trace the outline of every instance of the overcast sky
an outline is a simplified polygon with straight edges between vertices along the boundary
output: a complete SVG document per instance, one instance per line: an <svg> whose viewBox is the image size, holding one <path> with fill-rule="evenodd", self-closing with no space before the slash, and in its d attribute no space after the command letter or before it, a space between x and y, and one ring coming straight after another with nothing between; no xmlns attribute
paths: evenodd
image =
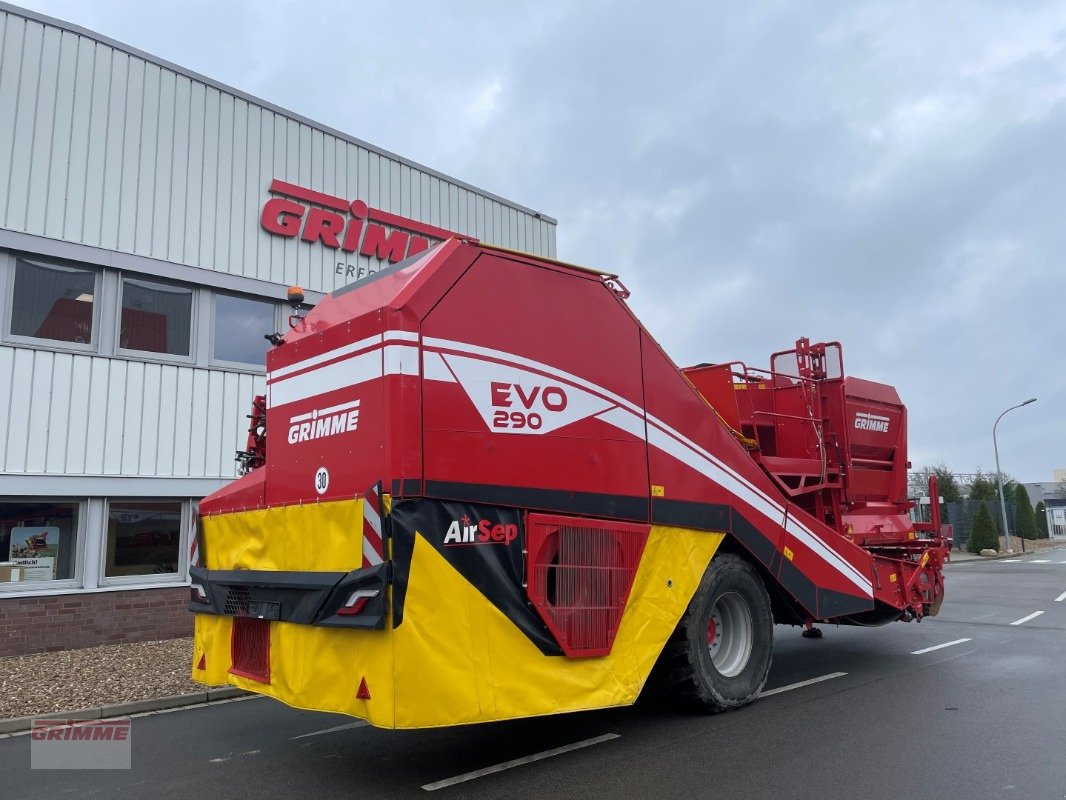
<svg viewBox="0 0 1066 800"><path fill-rule="evenodd" d="M22 0L28 7L90 28L557 218L559 258L618 272L632 291L631 306L679 363L740 359L757 366L801 336L843 342L848 373L896 385L910 410L910 456L915 466L943 461L958 472L995 469L990 429L999 412L1031 396L1039 402L1010 414L998 428L1003 469L1024 481L1050 481L1053 467L1066 467L1066 9L1062 2L768 2L734 3L483 2L363 3L257 2Z"/></svg>

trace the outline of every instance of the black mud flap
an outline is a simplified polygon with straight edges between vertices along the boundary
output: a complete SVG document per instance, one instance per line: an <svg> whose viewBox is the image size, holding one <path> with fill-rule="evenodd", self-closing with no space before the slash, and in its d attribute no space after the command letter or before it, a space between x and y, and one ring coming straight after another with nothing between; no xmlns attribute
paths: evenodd
<svg viewBox="0 0 1066 800"><path fill-rule="evenodd" d="M524 586L524 529L523 512L519 509L458 502L417 499L394 501L392 509L393 575L393 628L403 623L405 598L409 583L415 539L420 537L433 548L467 581L501 612L545 655L562 655L562 650L528 599Z"/></svg>

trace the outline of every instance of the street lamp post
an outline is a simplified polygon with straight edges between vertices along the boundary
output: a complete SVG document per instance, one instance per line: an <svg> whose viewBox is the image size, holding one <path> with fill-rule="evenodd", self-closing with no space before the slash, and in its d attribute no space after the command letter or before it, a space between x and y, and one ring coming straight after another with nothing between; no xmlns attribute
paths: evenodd
<svg viewBox="0 0 1066 800"><path fill-rule="evenodd" d="M996 429L1001 419L1009 412L1013 410L1035 402L1037 398L1030 398L1022 403L1009 408L1000 414L995 423L993 429L993 439L996 464L996 476L1002 519L1005 542L1005 551L1008 553L1013 553L1008 526L1002 482L1002 474L1000 468L998 449L998 445L996 439ZM1024 541L1022 545L1024 553Z"/></svg>

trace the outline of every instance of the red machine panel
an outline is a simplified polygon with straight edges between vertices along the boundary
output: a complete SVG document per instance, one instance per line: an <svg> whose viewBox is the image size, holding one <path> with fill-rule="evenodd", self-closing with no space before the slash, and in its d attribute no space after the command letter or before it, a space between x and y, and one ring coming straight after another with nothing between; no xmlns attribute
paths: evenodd
<svg viewBox="0 0 1066 800"><path fill-rule="evenodd" d="M844 417L842 426L851 462L849 477L849 493L853 501L885 501L898 504L906 503L906 411L894 388L865 380L849 377L844 380Z"/></svg>
<svg viewBox="0 0 1066 800"><path fill-rule="evenodd" d="M647 388L650 478L653 488L653 522L704 527L718 514L719 530L731 532L772 572L800 603L814 612L820 605L859 608L872 593L869 555L814 518L789 503L731 432L708 410L705 400L681 376L673 363L646 334L643 350L644 378ZM784 378L783 392L793 391L792 382Z"/></svg>
<svg viewBox="0 0 1066 800"><path fill-rule="evenodd" d="M739 433L742 425L733 378L733 364L724 364L704 365L683 369L684 374L692 383L727 425Z"/></svg>
<svg viewBox="0 0 1066 800"><path fill-rule="evenodd" d="M423 321L423 433L426 492L432 496L470 498L470 487L511 487L528 491L511 497L530 508L582 508L599 516L647 519L648 482L643 430L639 332L631 316L596 277L492 254L481 256Z"/></svg>
<svg viewBox="0 0 1066 800"><path fill-rule="evenodd" d="M378 310L325 330L319 335L276 348L268 355L267 410L269 435L266 498L269 504L301 502L359 496L380 479L386 469L383 448L390 415L385 391L387 345L407 346L411 351L409 364L417 372L417 349L411 341L392 339L386 343L383 314Z"/></svg>

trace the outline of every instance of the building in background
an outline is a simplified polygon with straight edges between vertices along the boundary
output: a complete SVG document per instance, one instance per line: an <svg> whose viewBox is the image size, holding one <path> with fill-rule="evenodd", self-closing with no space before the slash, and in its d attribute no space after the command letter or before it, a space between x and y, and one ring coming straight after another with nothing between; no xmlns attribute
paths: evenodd
<svg viewBox="0 0 1066 800"><path fill-rule="evenodd" d="M264 388L265 333L284 329L288 310L282 303L288 284L305 286L309 302L457 232L499 246L554 257L555 220L144 53L72 25L0 2L0 435L0 655L189 634L187 559L196 501L235 476L234 452L244 447L250 399Z"/></svg>
<svg viewBox="0 0 1066 800"><path fill-rule="evenodd" d="M1023 484L1029 495L1030 502L1035 506L1039 503L1044 503L1048 531L1051 538L1057 538L1066 539L1066 469L1054 469L1052 481L1043 483L1031 483Z"/></svg>

